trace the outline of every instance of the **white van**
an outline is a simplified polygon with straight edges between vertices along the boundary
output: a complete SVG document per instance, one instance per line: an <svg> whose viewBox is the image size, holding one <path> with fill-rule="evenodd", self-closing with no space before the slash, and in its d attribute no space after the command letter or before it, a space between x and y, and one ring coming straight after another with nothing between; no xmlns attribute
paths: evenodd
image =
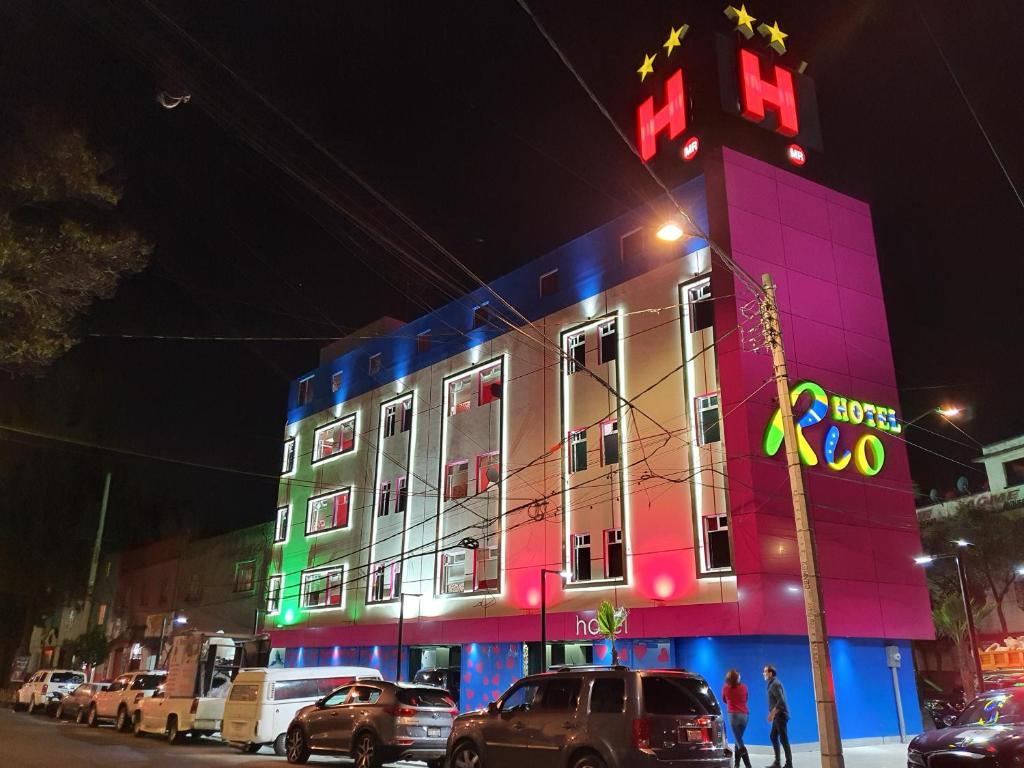
<svg viewBox="0 0 1024 768"><path fill-rule="evenodd" d="M292 720L299 709L315 702L336 688L360 679L382 680L380 672L368 667L333 666L327 667L242 669L233 682L224 710L221 733L223 739L251 753L258 751L262 746L272 746L277 755L285 756L285 735Z"/></svg>

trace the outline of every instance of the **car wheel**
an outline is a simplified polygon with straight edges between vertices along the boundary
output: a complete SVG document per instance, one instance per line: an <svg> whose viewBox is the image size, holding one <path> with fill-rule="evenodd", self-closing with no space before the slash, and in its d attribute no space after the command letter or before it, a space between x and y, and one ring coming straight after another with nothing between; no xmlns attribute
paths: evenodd
<svg viewBox="0 0 1024 768"><path fill-rule="evenodd" d="M592 752L583 754L575 758L572 764L573 768L606 768L605 761L597 754Z"/></svg>
<svg viewBox="0 0 1024 768"><path fill-rule="evenodd" d="M169 744L179 744L183 742L184 738L184 734L179 731L177 717L175 716L171 716L168 721L167 728L167 739Z"/></svg>
<svg viewBox="0 0 1024 768"><path fill-rule="evenodd" d="M456 748L453 754L451 762L452 768L482 768L482 762L477 748L471 743L463 743Z"/></svg>
<svg viewBox="0 0 1024 768"><path fill-rule="evenodd" d="M122 706L118 711L115 722L115 730L119 732L126 732L130 729L131 724L126 707Z"/></svg>
<svg viewBox="0 0 1024 768"><path fill-rule="evenodd" d="M380 768L383 764L380 745L374 735L368 732L363 732L356 737L355 744L352 750L352 758L355 762L356 768Z"/></svg>
<svg viewBox="0 0 1024 768"><path fill-rule="evenodd" d="M86 723L87 710L80 705L75 717L75 723L80 725Z"/></svg>
<svg viewBox="0 0 1024 768"><path fill-rule="evenodd" d="M88 711L87 720L88 726L93 728L98 727L99 723L98 715L96 709L95 705L91 705Z"/></svg>
<svg viewBox="0 0 1024 768"><path fill-rule="evenodd" d="M310 752L305 734L300 727L294 727L287 732L286 741L286 751L287 761L292 764L303 764L307 762L310 756Z"/></svg>
<svg viewBox="0 0 1024 768"><path fill-rule="evenodd" d="M137 710L132 719L132 732L134 736L142 738L145 734L142 728L142 719L141 712Z"/></svg>
<svg viewBox="0 0 1024 768"><path fill-rule="evenodd" d="M22 711L26 709L26 705L19 701L21 700L16 700L13 707L14 711Z"/></svg>
<svg viewBox="0 0 1024 768"><path fill-rule="evenodd" d="M53 716L58 720L63 720L65 716L64 710L63 703L57 705L56 710Z"/></svg>
<svg viewBox="0 0 1024 768"><path fill-rule="evenodd" d="M287 756L288 751L287 748L287 738L285 734L280 734L273 743L273 748L275 755L282 757Z"/></svg>
<svg viewBox="0 0 1024 768"><path fill-rule="evenodd" d="M29 715L35 715L38 709L35 703L35 699L34 696L30 699L27 710Z"/></svg>
<svg viewBox="0 0 1024 768"><path fill-rule="evenodd" d="M444 768L445 764L445 758L440 758L438 759L426 761L428 768Z"/></svg>

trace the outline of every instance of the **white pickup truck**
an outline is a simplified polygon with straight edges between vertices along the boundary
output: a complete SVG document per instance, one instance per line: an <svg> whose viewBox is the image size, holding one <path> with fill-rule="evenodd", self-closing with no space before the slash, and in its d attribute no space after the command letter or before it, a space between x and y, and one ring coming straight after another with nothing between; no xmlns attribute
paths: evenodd
<svg viewBox="0 0 1024 768"><path fill-rule="evenodd" d="M190 631L174 637L167 667L167 679L162 689L143 701L132 721L133 732L138 736L148 734L165 735L171 744L181 743L186 736L209 736L221 730L225 703L233 680L241 667L265 663L269 652L268 636L231 636L220 633Z"/></svg>

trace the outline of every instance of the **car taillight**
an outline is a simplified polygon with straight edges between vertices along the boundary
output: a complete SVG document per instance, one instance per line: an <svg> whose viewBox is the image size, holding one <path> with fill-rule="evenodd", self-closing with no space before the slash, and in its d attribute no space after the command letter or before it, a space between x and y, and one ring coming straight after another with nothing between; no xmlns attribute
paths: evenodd
<svg viewBox="0 0 1024 768"><path fill-rule="evenodd" d="M708 744L713 744L713 728L714 722L712 718L707 716L702 716L697 718L695 723L700 729L703 743Z"/></svg>
<svg viewBox="0 0 1024 768"><path fill-rule="evenodd" d="M194 698L191 705L190 710L190 714L195 714L198 708L199 700L198 698Z"/></svg>
<svg viewBox="0 0 1024 768"><path fill-rule="evenodd" d="M43 683L41 691L42 694L46 694L48 690L48 685Z"/></svg>
<svg viewBox="0 0 1024 768"><path fill-rule="evenodd" d="M639 749L646 749L650 747L650 721L645 718L634 718L632 722L632 740L633 746Z"/></svg>
<svg viewBox="0 0 1024 768"><path fill-rule="evenodd" d="M410 707L405 707L400 706L396 707L392 707L385 710L391 716L398 717L414 717L417 713L417 709Z"/></svg>
<svg viewBox="0 0 1024 768"><path fill-rule="evenodd" d="M450 714L454 717L454 716L458 716L459 712L458 708L453 706L449 711Z"/></svg>

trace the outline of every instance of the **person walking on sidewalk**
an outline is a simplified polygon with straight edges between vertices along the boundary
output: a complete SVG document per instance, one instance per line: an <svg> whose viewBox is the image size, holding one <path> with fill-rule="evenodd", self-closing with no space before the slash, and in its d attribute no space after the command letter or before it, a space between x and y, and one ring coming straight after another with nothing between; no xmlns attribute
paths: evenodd
<svg viewBox="0 0 1024 768"><path fill-rule="evenodd" d="M734 739L734 768L740 767L741 759L745 768L751 768L751 763L743 739L749 715L747 686L740 681L740 673L735 669L730 669L726 675L721 697L725 701L728 720Z"/></svg>
<svg viewBox="0 0 1024 768"><path fill-rule="evenodd" d="M770 736L774 752L775 759L769 768L792 768L792 755L788 735L789 712L783 687L778 678L776 669L770 664L766 664L763 669L763 675L767 685L767 694L769 711L768 722L772 725ZM785 763L783 767L780 763L780 743L785 756Z"/></svg>

